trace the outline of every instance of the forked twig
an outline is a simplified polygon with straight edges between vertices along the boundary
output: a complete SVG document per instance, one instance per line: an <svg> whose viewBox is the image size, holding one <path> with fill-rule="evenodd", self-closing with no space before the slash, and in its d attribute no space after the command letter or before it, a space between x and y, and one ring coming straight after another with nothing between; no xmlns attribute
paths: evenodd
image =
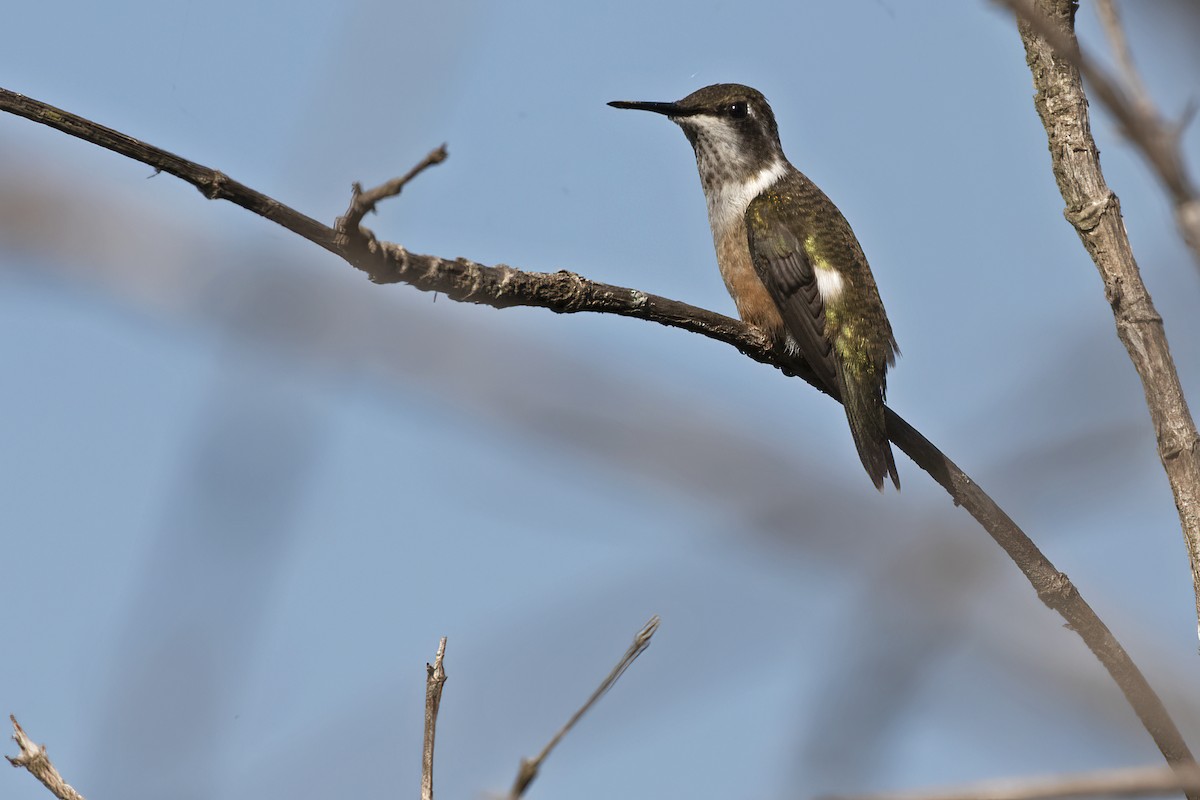
<svg viewBox="0 0 1200 800"><path fill-rule="evenodd" d="M18 756L6 756L7 760L15 767L26 769L57 797L61 800L84 800L83 796L65 781L51 762L43 745L38 745L31 740L17 721L14 715L9 715L15 732L12 737L16 741L21 752Z"/></svg>
<svg viewBox="0 0 1200 800"><path fill-rule="evenodd" d="M356 182L352 184L352 200L347 212L335 222L335 228L341 233L351 235L360 229L362 220L366 214L374 211L377 204L385 199L399 195L405 186L427 168L445 161L448 156L447 145L443 144L429 153L404 175L393 179L371 189L364 191L360 183Z"/></svg>

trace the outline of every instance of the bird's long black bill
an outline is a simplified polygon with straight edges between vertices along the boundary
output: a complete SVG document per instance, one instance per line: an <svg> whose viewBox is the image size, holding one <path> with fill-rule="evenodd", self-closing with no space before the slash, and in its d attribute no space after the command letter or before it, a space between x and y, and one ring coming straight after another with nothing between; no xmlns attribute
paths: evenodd
<svg viewBox="0 0 1200 800"><path fill-rule="evenodd" d="M648 111L672 117L690 116L696 112L683 107L676 103L664 102L618 101L611 101L607 105L616 108Z"/></svg>

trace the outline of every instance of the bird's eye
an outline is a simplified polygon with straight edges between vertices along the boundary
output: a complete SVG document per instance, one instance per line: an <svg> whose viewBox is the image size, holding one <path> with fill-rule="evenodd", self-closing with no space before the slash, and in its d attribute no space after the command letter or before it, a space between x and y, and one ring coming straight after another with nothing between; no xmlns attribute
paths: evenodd
<svg viewBox="0 0 1200 800"><path fill-rule="evenodd" d="M737 101L728 105L726 110L730 117L737 119L742 119L746 118L749 112L749 108L747 102L743 101Z"/></svg>

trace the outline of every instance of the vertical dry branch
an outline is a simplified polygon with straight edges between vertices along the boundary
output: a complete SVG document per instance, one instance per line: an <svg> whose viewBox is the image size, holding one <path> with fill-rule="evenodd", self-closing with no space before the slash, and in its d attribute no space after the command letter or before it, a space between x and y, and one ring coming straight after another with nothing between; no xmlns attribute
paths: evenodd
<svg viewBox="0 0 1200 800"><path fill-rule="evenodd" d="M1098 152L1092 134L1080 73L1074 64L1078 51L1074 33L1075 2L1071 0L1037 0L1030 9L1026 3L1009 3L1023 10L1019 29L1036 89L1035 106L1047 132L1053 172L1067 207L1064 212L1099 271L1113 312L1118 336L1125 346L1141 380L1157 441L1158 451L1173 492L1190 561L1196 599L1197 634L1200 638L1200 441L1170 353L1162 321L1141 278L1124 225L1117 196L1108 188L1101 171Z"/></svg>
<svg viewBox="0 0 1200 800"><path fill-rule="evenodd" d="M422 783L421 796L422 800L433 800L433 763L437 716L446 675L443 665L443 660L447 641L447 637L441 637L433 665L427 664L427 677L422 765Z"/></svg>

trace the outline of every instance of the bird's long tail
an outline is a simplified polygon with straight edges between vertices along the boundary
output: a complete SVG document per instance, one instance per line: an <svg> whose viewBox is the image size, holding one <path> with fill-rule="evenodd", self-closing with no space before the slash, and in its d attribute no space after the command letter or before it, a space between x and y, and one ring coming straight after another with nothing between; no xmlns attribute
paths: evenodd
<svg viewBox="0 0 1200 800"><path fill-rule="evenodd" d="M885 407L882 387L868 385L852 380L843 380L842 385L842 399L854 441L862 463L877 489L882 492L885 478L889 475L896 489L900 490L900 483L890 443L887 434L885 420Z"/></svg>

